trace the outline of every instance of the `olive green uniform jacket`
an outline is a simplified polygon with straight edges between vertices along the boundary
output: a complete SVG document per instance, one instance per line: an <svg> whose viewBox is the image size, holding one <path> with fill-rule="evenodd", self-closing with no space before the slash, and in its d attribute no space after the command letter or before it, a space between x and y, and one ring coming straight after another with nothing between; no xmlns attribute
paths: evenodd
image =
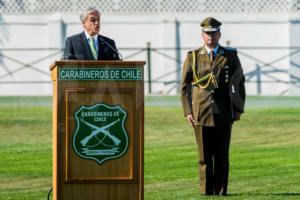
<svg viewBox="0 0 300 200"><path fill-rule="evenodd" d="M234 114L237 112L243 113L244 111L245 95L246 97L244 84L245 79L241 65L235 49L231 48L225 48L220 46L212 64L209 57L209 56L204 46L195 51L196 55L196 61L195 69L198 79L203 77L212 72L216 78L218 88L211 81L206 88L200 88L199 85L192 85L192 82L196 81L193 72L193 60L192 51L188 53L183 67L181 85L181 99L185 116L192 114L195 121L195 125L210 126L221 126L232 123L234 118ZM202 85L206 85L207 81L200 84Z"/></svg>

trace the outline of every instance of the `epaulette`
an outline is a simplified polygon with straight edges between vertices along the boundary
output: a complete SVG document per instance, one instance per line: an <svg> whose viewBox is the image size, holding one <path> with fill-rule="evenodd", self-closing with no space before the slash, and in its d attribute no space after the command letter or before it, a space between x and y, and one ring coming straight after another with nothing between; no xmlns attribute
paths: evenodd
<svg viewBox="0 0 300 200"><path fill-rule="evenodd" d="M237 49L232 47L226 46L228 47L225 47L226 50L235 51L237 51Z"/></svg>
<svg viewBox="0 0 300 200"><path fill-rule="evenodd" d="M199 49L190 49L188 52L188 54L193 52L194 51L195 51L196 55L198 50Z"/></svg>

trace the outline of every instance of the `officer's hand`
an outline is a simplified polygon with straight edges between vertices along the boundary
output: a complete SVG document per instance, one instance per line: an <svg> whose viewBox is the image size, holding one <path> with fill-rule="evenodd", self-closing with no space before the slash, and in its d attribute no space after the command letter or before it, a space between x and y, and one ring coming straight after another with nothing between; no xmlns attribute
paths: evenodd
<svg viewBox="0 0 300 200"><path fill-rule="evenodd" d="M194 124L195 120L193 119L193 115L187 115L187 118L192 127L194 127Z"/></svg>
<svg viewBox="0 0 300 200"><path fill-rule="evenodd" d="M241 114L240 112L236 112L235 115L235 119L233 120L237 121L240 120Z"/></svg>

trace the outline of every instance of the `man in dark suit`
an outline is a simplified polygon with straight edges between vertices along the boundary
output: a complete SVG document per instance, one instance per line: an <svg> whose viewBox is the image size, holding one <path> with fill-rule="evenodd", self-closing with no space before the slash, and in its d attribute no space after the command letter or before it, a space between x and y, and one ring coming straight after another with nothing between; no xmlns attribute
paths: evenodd
<svg viewBox="0 0 300 200"><path fill-rule="evenodd" d="M64 59L67 60L120 60L118 51L116 48L115 42L110 38L99 35L100 27L100 13L97 9L89 8L80 16L81 21L83 26L85 30L81 33L72 36L67 38L65 44Z"/></svg>

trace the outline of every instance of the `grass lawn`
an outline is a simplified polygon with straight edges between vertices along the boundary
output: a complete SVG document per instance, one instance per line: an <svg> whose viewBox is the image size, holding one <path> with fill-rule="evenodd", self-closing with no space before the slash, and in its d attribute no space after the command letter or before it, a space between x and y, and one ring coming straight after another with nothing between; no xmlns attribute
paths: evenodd
<svg viewBox="0 0 300 200"><path fill-rule="evenodd" d="M293 200L300 199L300 158L299 154L300 142L300 108L247 108L240 122L234 124L231 143L230 161L229 197L208 197L204 199L258 200ZM0 200L33 200L46 199L47 193L51 186L52 163L51 128L51 107L47 106L15 106L0 107ZM194 134L184 117L180 107L146 107L145 112L145 200L190 200L203 199L200 197L196 145Z"/></svg>

